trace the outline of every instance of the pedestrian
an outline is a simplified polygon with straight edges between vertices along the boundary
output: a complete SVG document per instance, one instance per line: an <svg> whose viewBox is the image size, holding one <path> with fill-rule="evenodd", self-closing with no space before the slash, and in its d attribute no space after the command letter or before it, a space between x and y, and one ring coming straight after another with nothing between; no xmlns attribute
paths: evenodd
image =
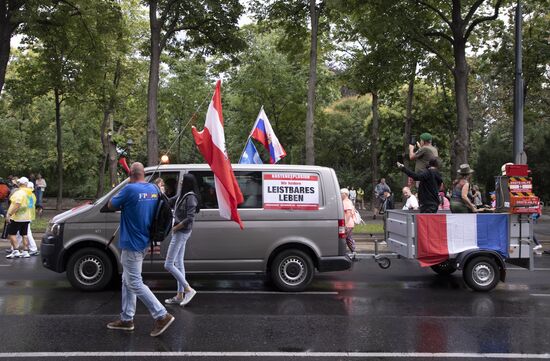
<svg viewBox="0 0 550 361"><path fill-rule="evenodd" d="M130 166L130 181L119 193L110 200L108 205L111 210L121 210L119 245L121 249L121 262L123 270L122 277L122 311L119 319L108 324L106 328L129 331L134 330L133 320L136 310L136 296L144 303L155 320L154 325L150 335L154 337L161 335L172 323L175 319L158 300L148 287L142 281L142 264L147 252L149 243L150 229L158 204L159 194L156 186L145 181L144 174L144 166L137 161Z"/></svg>
<svg viewBox="0 0 550 361"><path fill-rule="evenodd" d="M29 256L37 256L41 253L38 250L35 240L32 234L31 225L32 221L34 221L36 217L36 207L35 209L36 202L36 198L33 192L34 188L34 184L32 182L28 182L26 188L24 188L28 195L29 199L29 207L30 211L31 219L29 223L27 233L27 237L29 245ZM18 247L20 247L23 241L23 236L19 233L16 235Z"/></svg>
<svg viewBox="0 0 550 361"><path fill-rule="evenodd" d="M349 190L346 188L342 188L340 191L344 209L345 232L346 236L346 243L351 252L355 252L356 248L355 241L352 236L353 229L355 225L355 209L349 197Z"/></svg>
<svg viewBox="0 0 550 361"><path fill-rule="evenodd" d="M474 172L468 164L460 164L458 172L457 170L458 176L453 182L452 192L450 204L452 213L477 213L478 209L473 202L473 196L470 185L471 176Z"/></svg>
<svg viewBox="0 0 550 361"><path fill-rule="evenodd" d="M391 195L391 191L390 187L386 184L386 182L385 178L381 178L379 182L375 187L374 194L375 192L375 204L373 208L373 219L376 219L376 214L379 213L382 208L383 205L385 200L386 200L385 193L390 193Z"/></svg>
<svg viewBox="0 0 550 361"><path fill-rule="evenodd" d="M473 189L472 195L473 197L473 202L477 209L484 207L483 206L482 195L477 185L473 185L472 189Z"/></svg>
<svg viewBox="0 0 550 361"><path fill-rule="evenodd" d="M537 223L538 219L541 217L542 213L542 206L540 203L537 212L537 213L530 214L533 222L533 225ZM543 249L542 248L542 245L541 245L536 237L535 233L533 231L533 241L535 245L533 248L533 251L539 252L543 252L539 250Z"/></svg>
<svg viewBox="0 0 550 361"><path fill-rule="evenodd" d="M27 191L26 190L26 186L29 181L26 177L22 177L17 180L19 188L10 196L10 205L6 216L7 228L7 234L13 250L13 251L5 257L11 259L19 257L30 258L27 234L32 215L31 214L31 207L32 198L30 199ZM20 253L16 237L17 233L21 233L23 244L23 249Z"/></svg>
<svg viewBox="0 0 550 361"><path fill-rule="evenodd" d="M165 304L179 304L181 307L187 305L197 293L189 284L186 279L184 263L184 259L186 244L191 235L195 215L198 210L198 189L197 182L194 176L190 174L185 174L181 183L181 192L180 197L175 196L170 199L170 204L174 211L174 220L171 241L167 253L165 264L165 269L171 273L177 280L177 291L176 296L165 300Z"/></svg>
<svg viewBox="0 0 550 361"><path fill-rule="evenodd" d="M38 209L39 214L41 214L43 210L43 196L47 185L45 180L40 173L38 173L35 185L35 191L37 200L36 205L37 211Z"/></svg>
<svg viewBox="0 0 550 361"><path fill-rule="evenodd" d="M419 209L419 205L417 197L413 194L412 193L409 187L403 187L402 191L404 198L406 201L402 209L405 210L417 210Z"/></svg>
<svg viewBox="0 0 550 361"><path fill-rule="evenodd" d="M364 204L364 191L360 186L357 190L357 201L359 209L365 209Z"/></svg>
<svg viewBox="0 0 550 361"><path fill-rule="evenodd" d="M351 187L349 195L349 197L351 201L355 208L356 205L357 193L357 191L353 188L355 187Z"/></svg>
<svg viewBox="0 0 550 361"><path fill-rule="evenodd" d="M164 195L165 192L165 184L163 179L159 177L155 179L154 183Z"/></svg>
<svg viewBox="0 0 550 361"><path fill-rule="evenodd" d="M446 195L445 188L444 184L442 184L439 191L439 196L440 204L438 208L438 210L450 210L450 203L448 198Z"/></svg>
<svg viewBox="0 0 550 361"><path fill-rule="evenodd" d="M442 177L439 171L439 158L433 158L428 163L428 168L418 173L412 171L408 169L401 163L397 163L398 168L419 183L418 192L419 207L421 213L437 213L440 202L438 193L442 183Z"/></svg>
<svg viewBox="0 0 550 361"><path fill-rule="evenodd" d="M417 150L415 152L415 145L409 144L409 156L410 160L415 160L415 168L414 172L419 173L423 171L428 167L428 163L430 160L438 157L438 151L432 144L432 135L428 132L420 134L420 142L416 143ZM419 185L419 181L417 181L416 186L418 189Z"/></svg>

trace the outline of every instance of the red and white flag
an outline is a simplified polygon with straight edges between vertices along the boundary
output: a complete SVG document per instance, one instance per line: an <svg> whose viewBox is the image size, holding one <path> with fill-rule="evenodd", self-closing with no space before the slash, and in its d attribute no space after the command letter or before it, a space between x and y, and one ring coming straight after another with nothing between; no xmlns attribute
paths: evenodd
<svg viewBox="0 0 550 361"><path fill-rule="evenodd" d="M222 111L221 94L221 81L217 80L215 91L207 112L204 129L199 132L193 125L192 130L195 141L199 150L211 168L214 174L216 192L220 216L237 222L242 229L244 227L237 209L237 205L243 202L243 196L237 182L226 150Z"/></svg>

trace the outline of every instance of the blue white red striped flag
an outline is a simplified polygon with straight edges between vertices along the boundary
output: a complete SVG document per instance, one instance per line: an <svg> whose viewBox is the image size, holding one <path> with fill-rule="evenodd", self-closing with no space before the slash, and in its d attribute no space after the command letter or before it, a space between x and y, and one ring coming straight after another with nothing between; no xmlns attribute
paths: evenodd
<svg viewBox="0 0 550 361"><path fill-rule="evenodd" d="M435 265L444 261L451 256L470 249L483 249L496 251L504 257L508 257L508 214L420 214L416 216L417 232L417 258L423 267Z"/></svg>

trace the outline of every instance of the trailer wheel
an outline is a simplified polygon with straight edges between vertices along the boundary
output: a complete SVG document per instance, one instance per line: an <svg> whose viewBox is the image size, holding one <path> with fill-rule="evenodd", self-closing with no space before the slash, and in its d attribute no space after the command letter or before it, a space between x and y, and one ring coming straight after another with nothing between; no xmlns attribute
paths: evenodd
<svg viewBox="0 0 550 361"><path fill-rule="evenodd" d="M385 257L381 257L381 258L376 259L376 261L380 268L384 269L388 269L391 265L391 261L389 258Z"/></svg>
<svg viewBox="0 0 550 361"><path fill-rule="evenodd" d="M471 259L464 268L463 275L464 280L466 283L472 290L484 292L489 291L496 287L500 279L500 270L494 259L484 256L479 256Z"/></svg>
<svg viewBox="0 0 550 361"><path fill-rule="evenodd" d="M431 266L431 269L437 274L445 276L450 275L456 271L457 270L452 261L448 260L445 261L436 265Z"/></svg>

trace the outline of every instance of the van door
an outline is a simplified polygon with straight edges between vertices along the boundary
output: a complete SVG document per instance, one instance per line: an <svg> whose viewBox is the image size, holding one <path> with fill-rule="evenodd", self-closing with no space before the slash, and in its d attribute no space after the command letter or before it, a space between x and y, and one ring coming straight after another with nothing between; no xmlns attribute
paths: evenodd
<svg viewBox="0 0 550 361"><path fill-rule="evenodd" d="M242 220L246 223L245 229L241 230L238 224L220 217L215 189L214 176L211 171L189 171L196 177L199 189L201 210L197 215L193 230L193 234L187 244L185 253L186 266L189 271L204 272L256 272L261 271L266 248L262 241L262 234L265 230L265 224L261 224L262 194L262 171L235 171L236 178L244 197L244 202L238 207Z"/></svg>

